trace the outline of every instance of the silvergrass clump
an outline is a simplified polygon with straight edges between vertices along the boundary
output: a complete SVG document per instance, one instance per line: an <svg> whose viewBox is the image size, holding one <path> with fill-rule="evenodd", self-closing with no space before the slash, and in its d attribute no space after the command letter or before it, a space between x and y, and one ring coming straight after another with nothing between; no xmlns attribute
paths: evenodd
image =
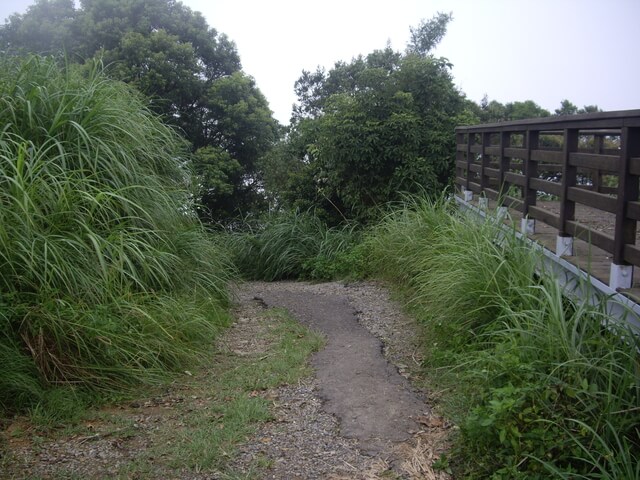
<svg viewBox="0 0 640 480"><path fill-rule="evenodd" d="M259 220L256 225L246 225L242 231L232 232L224 237L240 272L247 278L256 279L272 280L299 278L305 279L326 279L357 275L358 254L354 252L359 236L357 229L352 225L329 227L315 215L309 212L290 211L271 214Z"/></svg>
<svg viewBox="0 0 640 480"><path fill-rule="evenodd" d="M637 478L637 460L640 454L640 375L639 362L640 340L628 328L614 323L602 309L568 299L557 282L540 270L537 254L518 240L513 232L504 232L497 221L478 222L457 211L450 203L413 199L387 217L368 237L376 273L403 286L411 305L424 323L428 364L437 380L451 391L451 414L460 427L452 463L458 476L477 478L543 478L553 475L569 478Z"/></svg>
<svg viewBox="0 0 640 480"><path fill-rule="evenodd" d="M94 389L112 389L149 380L193 358L199 343L212 336L224 320L225 289L230 270L222 250L211 242L187 207L185 147L179 136L146 108L142 97L124 84L105 78L99 65L61 67L52 59L3 57L0 66L0 318L3 334L0 340L0 355L9 359L0 363L0 404L5 410L37 403L51 385L72 384Z"/></svg>

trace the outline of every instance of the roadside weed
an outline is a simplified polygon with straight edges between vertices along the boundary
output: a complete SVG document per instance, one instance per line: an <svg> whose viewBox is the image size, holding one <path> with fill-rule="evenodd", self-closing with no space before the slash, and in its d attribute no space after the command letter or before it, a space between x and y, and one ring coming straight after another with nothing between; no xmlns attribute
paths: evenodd
<svg viewBox="0 0 640 480"><path fill-rule="evenodd" d="M307 360L310 354L322 347L323 339L302 325L282 309L272 309L265 312L263 320L265 338L268 346L266 350L241 356L220 352L209 366L210 371L207 375L211 382L201 394L209 402L206 409L192 412L183 430L167 432L170 436L166 448L170 450L171 468L206 469L224 469L225 464L231 457L237 445L255 430L257 424L271 419L270 402L262 393L281 385L294 383L312 372Z"/></svg>
<svg viewBox="0 0 640 480"><path fill-rule="evenodd" d="M441 402L460 429L449 462L453 472L461 478L546 478L551 475L567 478L638 478L637 460L640 452L640 399L639 338L625 327L615 324L601 308L577 303L566 296L557 281L540 270L537 254L512 235L501 230L497 221L477 222L456 211L450 203L414 199L391 214L368 235L374 273L399 285L425 330L426 371L433 383L446 392Z"/></svg>
<svg viewBox="0 0 640 480"><path fill-rule="evenodd" d="M338 278L357 277L364 262L356 246L359 239L359 235L354 225L330 227L311 212L292 211L272 214L260 219L253 225L244 225L241 231L222 234L221 238L233 255L234 262L243 276L248 279L261 279L270 281L284 279L305 279L324 280Z"/></svg>
<svg viewBox="0 0 640 480"><path fill-rule="evenodd" d="M53 58L3 56L0 64L0 413L34 409L34 417L47 419L46 406L61 405L55 398L57 389L69 384L100 395L155 381L193 360L225 322L226 284L232 271L222 247L213 243L188 209L188 174L184 167L188 153L180 137L145 107L145 100L127 85L107 79L99 64L89 62L86 66L62 66Z"/></svg>

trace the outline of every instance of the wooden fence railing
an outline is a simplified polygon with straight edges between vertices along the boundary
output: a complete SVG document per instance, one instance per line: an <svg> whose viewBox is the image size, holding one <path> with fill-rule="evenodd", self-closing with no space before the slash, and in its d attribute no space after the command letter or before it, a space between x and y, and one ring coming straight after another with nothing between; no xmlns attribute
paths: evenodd
<svg viewBox="0 0 640 480"><path fill-rule="evenodd" d="M523 216L523 228L532 233L537 220L557 228L556 254L571 256L574 236L583 239L611 254L612 260L610 283L611 288L629 288L634 266L640 266L640 247L636 242L637 222L640 218L639 186L640 170L640 110L631 110L544 118L489 124L457 127L456 182L465 200L471 201L474 194L479 195L481 203L489 199L497 200L499 206L517 209ZM584 205L611 219L614 226L612 235L589 226L576 219L576 204ZM536 204L542 199L558 201L558 214Z"/></svg>

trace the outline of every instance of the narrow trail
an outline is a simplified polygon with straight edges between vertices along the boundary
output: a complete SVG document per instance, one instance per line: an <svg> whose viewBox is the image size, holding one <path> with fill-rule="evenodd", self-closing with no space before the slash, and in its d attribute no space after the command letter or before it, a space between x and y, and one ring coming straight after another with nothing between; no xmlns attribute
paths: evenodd
<svg viewBox="0 0 640 480"><path fill-rule="evenodd" d="M241 303L256 302L265 307L284 308L305 325L325 336L327 345L311 358L315 374L310 384L292 391L285 387L281 393L274 393L274 398L286 397L287 410L284 416L285 428L269 425L244 447L247 460L258 454L274 459L269 478L367 478L414 478L445 479L446 475L431 468L434 459L438 458L447 431L444 422L433 414L426 400L426 393L415 389L407 378L407 359L416 348L417 327L389 299L385 289L370 283L347 285L338 283L314 284L287 282L266 283L252 282L242 286L239 297ZM333 432L318 433L315 424L324 424L319 415L326 415L334 418ZM317 403L314 411L291 413L297 398L303 397L302 404ZM297 431L295 445L288 440L292 429ZM353 468L345 471L344 464ZM343 445L343 439L350 443ZM301 429L300 424L308 425Z"/></svg>
<svg viewBox="0 0 640 480"><path fill-rule="evenodd" d="M179 375L170 383L130 401L97 409L68 429L54 428L48 432L40 430L25 417L12 420L0 433L0 478L16 479L31 478L128 478L198 480L328 479L332 480L420 479L447 480L449 475L432 467L446 449L451 426L430 409L431 394L416 387L412 379L419 377L421 343L417 323L403 313L384 287L372 282L310 284L301 282L248 282L236 288L233 325L212 344L213 365ZM282 320L281 314L267 310L272 307L288 309L290 314L326 338L325 346L310 358L314 374L288 385L241 393L266 400L270 419L255 425L255 432L248 439L241 435L225 448L209 441L235 420L220 415L218 376L243 361L257 364L271 355L270 335ZM216 462L200 468L209 448L216 448Z"/></svg>
<svg viewBox="0 0 640 480"><path fill-rule="evenodd" d="M358 322L354 309L345 297L292 290L285 287L280 290L256 291L255 297L262 299L269 307L283 307L308 326L326 335L327 343L324 349L314 355L312 360L319 386L319 396L324 400L324 409L339 419L341 433L348 438L355 438L364 452L375 455L390 449L394 443L408 440L413 432L419 429L417 418L429 414L429 408L397 369L383 357L381 341L375 337Z"/></svg>

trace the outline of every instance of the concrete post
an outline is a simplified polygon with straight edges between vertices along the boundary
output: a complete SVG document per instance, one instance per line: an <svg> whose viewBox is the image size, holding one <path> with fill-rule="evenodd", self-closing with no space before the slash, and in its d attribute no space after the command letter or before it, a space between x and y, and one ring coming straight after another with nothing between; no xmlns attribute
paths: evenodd
<svg viewBox="0 0 640 480"><path fill-rule="evenodd" d="M463 193L463 197L464 201L469 202L471 202L473 198L473 192L469 190L464 190Z"/></svg>
<svg viewBox="0 0 640 480"><path fill-rule="evenodd" d="M557 236L556 247L556 256L573 256L573 237L569 236Z"/></svg>
<svg viewBox="0 0 640 480"><path fill-rule="evenodd" d="M612 263L610 270L610 277L609 286L614 290L631 288L633 283L633 265L619 265Z"/></svg>
<svg viewBox="0 0 640 480"><path fill-rule="evenodd" d="M535 233L535 219L527 218L522 218L521 221L521 232L526 235L530 235Z"/></svg>

